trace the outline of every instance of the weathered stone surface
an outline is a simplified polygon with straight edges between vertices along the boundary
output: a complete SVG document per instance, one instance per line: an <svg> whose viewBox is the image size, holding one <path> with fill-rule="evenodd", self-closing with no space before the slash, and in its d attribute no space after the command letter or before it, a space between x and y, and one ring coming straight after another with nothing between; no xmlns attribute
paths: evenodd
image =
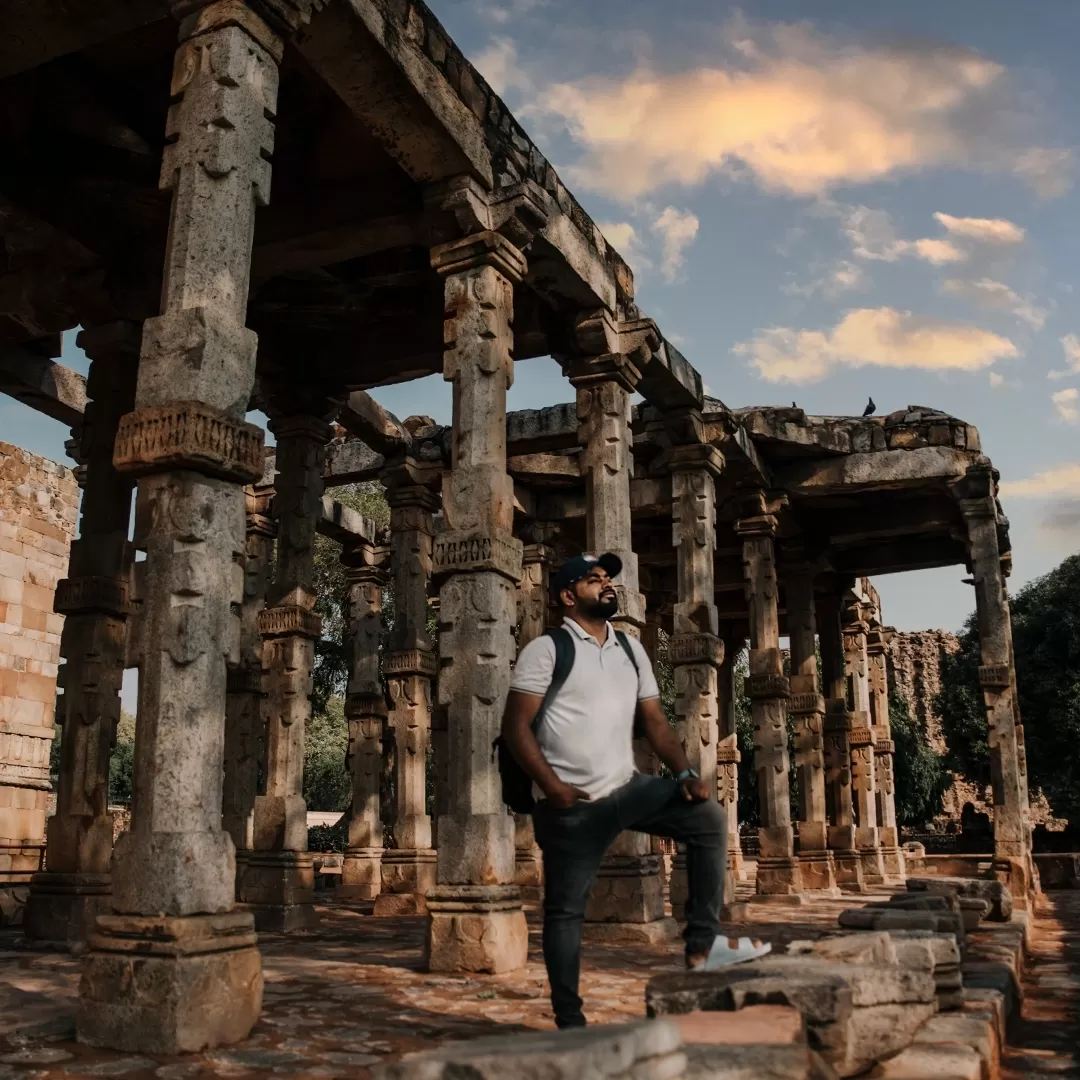
<svg viewBox="0 0 1080 1080"><path fill-rule="evenodd" d="M788 944L788 955L795 956L808 954L825 959L861 964L895 964L899 962L896 948L889 933L855 933L829 937L813 941L793 941Z"/></svg>
<svg viewBox="0 0 1080 1080"><path fill-rule="evenodd" d="M919 1044L911 1047L875 1068L868 1076L874 1080L982 1080L982 1063L978 1054L972 1048L952 1044L940 1045Z"/></svg>
<svg viewBox="0 0 1080 1080"><path fill-rule="evenodd" d="M982 1063L982 1080L991 1080L998 1075L1000 1064L1000 1048L997 1031L992 1021L984 1016L962 1013L952 1013L933 1017L917 1032L913 1045L957 1045L969 1047L977 1053Z"/></svg>
<svg viewBox="0 0 1080 1080"><path fill-rule="evenodd" d="M985 918L998 922L1007 922L1012 918L1013 906L1012 896L1007 886L997 880L938 876L925 878L908 878L907 889L912 892L952 893L960 897L976 897L985 900L990 906Z"/></svg>
<svg viewBox="0 0 1080 1080"><path fill-rule="evenodd" d="M685 1075L686 1061L677 1027L669 1022L659 1021L629 1025L596 1027L569 1031L488 1038L455 1043L436 1050L410 1056L372 1071L375 1080L448 1080L467 1075L478 1080L501 1080L510 1074L525 1080L639 1080L674 1080Z"/></svg>
<svg viewBox="0 0 1080 1080"><path fill-rule="evenodd" d="M813 1052L805 1045L778 1046L774 1045L726 1045L721 1048L698 1045L686 1045L685 1052L687 1064L684 1080L826 1080L837 1075L819 1059L815 1067Z"/></svg>

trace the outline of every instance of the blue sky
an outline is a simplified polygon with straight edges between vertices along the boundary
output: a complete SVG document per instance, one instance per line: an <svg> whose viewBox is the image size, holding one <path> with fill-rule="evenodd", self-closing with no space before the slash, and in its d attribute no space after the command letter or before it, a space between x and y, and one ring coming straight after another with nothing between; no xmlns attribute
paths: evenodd
<svg viewBox="0 0 1080 1080"><path fill-rule="evenodd" d="M837 0L760 0L746 7L694 0L659 3L637 0L428 0L455 40L504 98L605 233L635 267L639 302L697 366L711 392L731 405L797 403L811 413L860 413L870 394L884 413L911 403L936 406L975 424L1004 481L1003 504L1013 526L1014 590L1076 550L1080 518L1080 316L1074 313L1080 228L1074 172L1080 76L1073 53L1080 36L1080 4L1057 0L1022 6L1003 0L914 0L892 5ZM959 627L973 605L961 568L878 579L885 619L901 628ZM8 401L0 405L0 437L53 457L63 456L61 426ZM519 363L510 407L537 406L570 399L570 389L551 360ZM435 377L374 395L397 414L422 413L449 420L450 388ZM69 342L64 362L83 364Z"/></svg>

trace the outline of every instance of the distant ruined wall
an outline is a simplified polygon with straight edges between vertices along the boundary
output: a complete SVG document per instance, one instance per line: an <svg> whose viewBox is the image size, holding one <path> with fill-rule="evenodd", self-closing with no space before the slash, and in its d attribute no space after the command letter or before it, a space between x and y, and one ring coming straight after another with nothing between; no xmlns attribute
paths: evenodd
<svg viewBox="0 0 1080 1080"><path fill-rule="evenodd" d="M57 582L66 573L70 542L75 532L80 491L70 469L0 441L0 924L19 915L30 875L40 868L50 787L49 762L54 730L54 713L62 617L53 613L53 597Z"/></svg>

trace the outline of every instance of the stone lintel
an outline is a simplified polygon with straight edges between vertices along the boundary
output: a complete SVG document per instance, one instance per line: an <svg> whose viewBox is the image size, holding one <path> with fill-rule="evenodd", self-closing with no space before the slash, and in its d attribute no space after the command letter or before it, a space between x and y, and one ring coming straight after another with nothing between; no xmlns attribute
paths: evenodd
<svg viewBox="0 0 1080 1080"><path fill-rule="evenodd" d="M1011 685L1011 673L1009 664L996 664L994 665L981 665L978 670L978 678L980 687L984 689L1005 689Z"/></svg>
<svg viewBox="0 0 1080 1080"><path fill-rule="evenodd" d="M123 618L131 613L130 581L127 577L111 577L96 575L85 575L62 579L57 583L53 608L56 613L67 615L88 614L98 612Z"/></svg>
<svg viewBox="0 0 1080 1080"><path fill-rule="evenodd" d="M724 642L717 636L707 633L674 635L669 641L669 660L674 667L695 664L708 664L718 668L724 661Z"/></svg>
<svg viewBox="0 0 1080 1080"><path fill-rule="evenodd" d="M491 532L471 531L441 533L434 538L432 572L433 578L441 578L453 574L487 572L498 573L516 583L520 581L522 574L523 546L520 540L501 530Z"/></svg>
<svg viewBox="0 0 1080 1080"><path fill-rule="evenodd" d="M805 714L825 714L825 698L819 693L796 693L791 696L789 704L789 712L800 715Z"/></svg>
<svg viewBox="0 0 1080 1080"><path fill-rule="evenodd" d="M508 240L497 232L486 230L476 232L465 238L438 245L432 248L430 256L431 265L442 277L463 273L485 266L492 266L515 285L522 281L527 271L527 263L523 253Z"/></svg>
<svg viewBox="0 0 1080 1080"><path fill-rule="evenodd" d="M222 479L248 484L262 477L264 470L263 433L260 428L199 402L182 402L168 405L139 408L121 418L116 435L113 463L117 471L142 475L184 468Z"/></svg>
<svg viewBox="0 0 1080 1080"><path fill-rule="evenodd" d="M258 615L258 628L262 637L272 637L299 636L318 640L322 632L322 617L314 612L298 605L278 605L264 608Z"/></svg>
<svg viewBox="0 0 1080 1080"><path fill-rule="evenodd" d="M388 677L411 675L434 678L437 672L437 658L432 650L414 649L410 650L393 651L386 654L384 665L384 674Z"/></svg>
<svg viewBox="0 0 1080 1080"><path fill-rule="evenodd" d="M630 393L634 392L641 378L641 371L626 354L616 352L595 356L582 356L574 358L569 365L569 380L576 389L586 388L608 382L614 382Z"/></svg>
<svg viewBox="0 0 1080 1080"><path fill-rule="evenodd" d="M719 476L724 467L725 461L721 452L715 447L706 443L669 447L662 456L662 464L672 472L683 471L706 471L715 476Z"/></svg>
<svg viewBox="0 0 1080 1080"><path fill-rule="evenodd" d="M780 674L766 673L750 675L745 679L745 691L751 699L764 699L787 698L791 697L789 677Z"/></svg>

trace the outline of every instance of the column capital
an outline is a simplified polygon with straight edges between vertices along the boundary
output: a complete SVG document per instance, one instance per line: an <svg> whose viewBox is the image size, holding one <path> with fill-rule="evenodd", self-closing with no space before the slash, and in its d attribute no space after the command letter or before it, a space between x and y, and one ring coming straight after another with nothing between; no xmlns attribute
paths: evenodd
<svg viewBox="0 0 1080 1080"><path fill-rule="evenodd" d="M746 694L753 700L791 698L790 682L787 676L774 673L764 673L747 675L744 686Z"/></svg>
<svg viewBox="0 0 1080 1080"><path fill-rule="evenodd" d="M401 473L396 470L384 475L387 502L391 509L418 508L433 514L441 509L441 498L438 492L428 485L414 480L412 472L407 470L407 466L401 466Z"/></svg>
<svg viewBox="0 0 1080 1080"><path fill-rule="evenodd" d="M484 230L460 239L437 245L431 249L430 263L440 276L447 277L490 266L515 285L522 281L527 271L527 263L525 257L518 248L497 232Z"/></svg>
<svg viewBox="0 0 1080 1080"><path fill-rule="evenodd" d="M59 579L55 591L53 609L56 613L65 615L86 614L98 612L124 619L131 613L132 603L129 578L124 575L113 577L98 575L85 575Z"/></svg>
<svg viewBox="0 0 1080 1080"><path fill-rule="evenodd" d="M142 324L131 320L117 320L82 329L77 335L76 344L91 360L115 354L128 355L134 359L138 357L142 336Z"/></svg>
<svg viewBox="0 0 1080 1080"><path fill-rule="evenodd" d="M346 580L351 585L359 585L372 583L382 585L388 581L389 549L384 546L360 542L343 549L340 560L344 568Z"/></svg>
<svg viewBox="0 0 1080 1080"><path fill-rule="evenodd" d="M737 535L746 538L761 536L775 537L779 524L778 515L781 509L788 505L787 495L774 495L759 489L746 492L743 497L740 517L734 522Z"/></svg>
<svg viewBox="0 0 1080 1080"><path fill-rule="evenodd" d="M712 445L699 443L671 447L662 454L662 466L673 472L696 471L705 471L717 477L724 468L725 460L721 452Z"/></svg>
<svg viewBox="0 0 1080 1080"><path fill-rule="evenodd" d="M269 23L273 23L279 30L288 33L309 20L315 0L171 0L170 5L173 14L180 22L178 40L183 43L203 34L228 27L238 27L259 44L280 64L285 44Z"/></svg>
<svg viewBox="0 0 1080 1080"><path fill-rule="evenodd" d="M459 238L490 231L501 235L520 251L530 244L538 231L544 227L551 213L552 199L537 182L528 179L500 188L494 193L483 188L473 176L464 174L428 186L424 193L424 203L429 231L434 245L442 246Z"/></svg>
<svg viewBox="0 0 1080 1080"><path fill-rule="evenodd" d="M546 566L553 565L557 558L557 554L554 549L542 543L523 545L523 564L541 564Z"/></svg>
<svg viewBox="0 0 1080 1080"><path fill-rule="evenodd" d="M706 664L718 668L724 661L725 650L724 643L718 636L707 633L697 634L676 634L669 639L668 654L672 666L680 666L696 664Z"/></svg>
<svg viewBox="0 0 1080 1080"><path fill-rule="evenodd" d="M613 382L632 394L641 380L641 371L627 354L616 352L593 356L581 356L573 358L566 368L569 380L576 389L586 389L602 383Z"/></svg>
<svg viewBox="0 0 1080 1080"><path fill-rule="evenodd" d="M453 574L489 572L497 573L516 583L520 581L523 553L522 542L500 528L488 532L478 531L460 531L444 532L435 537L433 552L433 576L437 579Z"/></svg>
<svg viewBox="0 0 1080 1080"><path fill-rule="evenodd" d="M304 439L324 445L333 438L333 428L331 424L320 417L309 413L298 413L272 418L269 422L268 427L278 440L289 439Z"/></svg>

